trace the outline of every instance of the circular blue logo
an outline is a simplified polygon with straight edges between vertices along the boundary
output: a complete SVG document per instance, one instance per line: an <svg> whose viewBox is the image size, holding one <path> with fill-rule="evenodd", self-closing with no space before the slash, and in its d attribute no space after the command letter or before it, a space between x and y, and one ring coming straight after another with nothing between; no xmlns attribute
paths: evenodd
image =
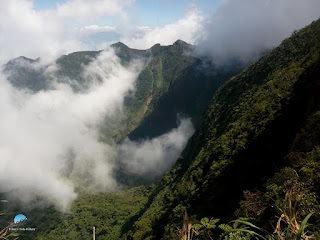
<svg viewBox="0 0 320 240"><path fill-rule="evenodd" d="M17 224L23 222L27 220L27 217L26 216L22 214L17 214L19 215L16 215L14 219L14 223Z"/></svg>

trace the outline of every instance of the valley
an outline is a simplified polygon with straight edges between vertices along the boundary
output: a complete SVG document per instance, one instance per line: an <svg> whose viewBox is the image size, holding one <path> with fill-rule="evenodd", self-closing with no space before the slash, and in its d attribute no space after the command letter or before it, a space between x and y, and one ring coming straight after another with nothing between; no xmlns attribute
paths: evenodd
<svg viewBox="0 0 320 240"><path fill-rule="evenodd" d="M54 1L54 5L39 5L38 0L15 0L5 7L1 15L6 15L14 32L2 25L0 41L5 47L1 50L0 93L0 212L0 239L37 240L242 240L320 240L320 4L314 0L303 4L298 1L246 1L240 2L219 0L215 4L204 2L176 2L169 6L157 2L125 1L120 4L112 0L93 0L88 2L76 0ZM16 29L16 8L27 13ZM25 218L14 224L13 219L19 215Z"/></svg>

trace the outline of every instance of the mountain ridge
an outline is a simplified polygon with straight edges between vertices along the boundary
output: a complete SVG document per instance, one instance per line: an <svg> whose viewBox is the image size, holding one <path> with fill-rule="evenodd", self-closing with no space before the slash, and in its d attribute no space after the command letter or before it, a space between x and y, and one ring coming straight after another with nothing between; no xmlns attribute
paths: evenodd
<svg viewBox="0 0 320 240"><path fill-rule="evenodd" d="M316 94L319 90L319 74L317 70L320 65L320 19L296 33L290 38L283 41L281 45L253 64L247 69L225 83L216 93L203 119L201 126L190 140L182 154L170 172L165 175L155 191L154 196L146 210L134 224L133 239L175 239L174 230L178 225L187 208L191 219L198 219L202 217L217 217L226 220L232 218L243 196L243 191L250 189L260 188L280 169L287 166L284 159L290 151L290 145L308 117L319 108L320 102ZM309 110L304 109L302 102L309 106ZM310 186L310 192L318 191ZM273 218L268 219L276 224ZM305 94L311 91L312 95ZM305 83L309 80L311 85ZM289 119L296 120L291 123ZM278 193L283 196L283 191ZM320 193L314 192L319 197ZM279 188L284 189L280 184Z"/></svg>
<svg viewBox="0 0 320 240"><path fill-rule="evenodd" d="M100 125L100 140L110 144L123 141L127 136L132 140L147 139L157 137L164 134L178 127L178 117L190 117L195 127L197 127L201 119L202 112L206 109L208 103L215 90L227 79L238 72L241 67L236 65L223 68L212 66L208 72L203 67L203 59L193 55L194 46L178 39L173 45L165 46L157 44L146 50L132 49L120 42L111 45L123 65L127 66L131 60L138 58L145 59L146 65L139 75L135 83L135 91L126 95L124 99L123 110L124 114L118 119L105 119ZM98 57L101 51L80 51L61 56L54 63L59 67L55 74L58 81L70 83L75 92L82 92L86 85L82 72L84 68ZM25 88L34 92L50 89L50 83L45 75L46 67L32 67L33 61L27 61L27 66L21 65L14 66L10 64L5 71L13 85L18 88ZM130 175L124 178L125 173L120 165L116 169L117 180L126 185L136 185L147 181L143 177ZM206 61L207 70L209 68Z"/></svg>

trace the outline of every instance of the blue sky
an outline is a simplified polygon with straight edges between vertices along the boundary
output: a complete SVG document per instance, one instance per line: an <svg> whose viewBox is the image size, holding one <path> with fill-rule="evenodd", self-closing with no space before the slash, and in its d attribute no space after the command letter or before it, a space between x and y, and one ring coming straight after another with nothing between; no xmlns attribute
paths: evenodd
<svg viewBox="0 0 320 240"><path fill-rule="evenodd" d="M0 16L6 24L0 26L1 37L0 42L1 47L0 63L22 55L34 58L53 59L64 54L76 51L106 49L110 44L120 41L132 48L147 49L158 43L165 45L173 44L177 39L193 44L202 46L205 52L214 50L215 56L219 50L222 55L236 54L241 55L255 50L256 46L260 48L269 48L277 45L294 30L302 27L319 17L320 0L312 0L305 1L297 0L204 0L16 0L14 1L0 1Z"/></svg>
<svg viewBox="0 0 320 240"><path fill-rule="evenodd" d="M168 0L137 0L137 9L139 13L141 24L151 26L151 27L165 25L174 22L183 17L184 13L190 4L194 3L203 14L204 15L212 14L213 11L219 0L197 0L199 1L181 0L172 1Z"/></svg>
<svg viewBox="0 0 320 240"><path fill-rule="evenodd" d="M131 19L131 24L139 26L148 26L153 27L162 26L176 21L182 18L185 12L191 4L195 4L204 17L205 16L211 15L220 0L136 0L133 5L133 8L129 11ZM34 0L34 6L35 10L55 9L58 4L62 4L66 2L66 0ZM118 24L112 18L105 16L100 19L95 24L99 25L103 25L114 26Z"/></svg>
<svg viewBox="0 0 320 240"><path fill-rule="evenodd" d="M71 52L85 50L98 50L106 48L112 43L120 41L133 48L146 49L157 43L164 45L173 44L178 38L194 45L203 35L203 27L206 20L213 15L218 5L222 0L98 0L17 0L13 1L0 1L0 17L9 23L0 26L1 35L0 44L7 46L0 55L0 62L5 62L13 58L23 55L33 58L41 57L49 59Z"/></svg>

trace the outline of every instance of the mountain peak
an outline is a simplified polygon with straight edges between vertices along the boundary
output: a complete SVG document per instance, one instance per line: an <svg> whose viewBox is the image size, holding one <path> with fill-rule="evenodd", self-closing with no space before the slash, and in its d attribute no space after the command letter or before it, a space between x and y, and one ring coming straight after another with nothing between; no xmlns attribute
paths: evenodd
<svg viewBox="0 0 320 240"><path fill-rule="evenodd" d="M175 41L173 45L188 45L186 46L191 45L186 42L180 39L179 38L176 42Z"/></svg>
<svg viewBox="0 0 320 240"><path fill-rule="evenodd" d="M180 48L180 49L189 50L193 49L194 46L182 40L179 39L175 42L174 42L173 46Z"/></svg>
<svg viewBox="0 0 320 240"><path fill-rule="evenodd" d="M154 44L151 48L152 49L153 49L161 47L161 44L159 43Z"/></svg>
<svg viewBox="0 0 320 240"><path fill-rule="evenodd" d="M130 48L128 46L121 42L116 42L118 43L111 44L111 47L116 48Z"/></svg>
<svg viewBox="0 0 320 240"><path fill-rule="evenodd" d="M31 63L36 62L40 60L40 58L32 59L22 56L15 58L9 61L9 63L22 62L26 62Z"/></svg>

